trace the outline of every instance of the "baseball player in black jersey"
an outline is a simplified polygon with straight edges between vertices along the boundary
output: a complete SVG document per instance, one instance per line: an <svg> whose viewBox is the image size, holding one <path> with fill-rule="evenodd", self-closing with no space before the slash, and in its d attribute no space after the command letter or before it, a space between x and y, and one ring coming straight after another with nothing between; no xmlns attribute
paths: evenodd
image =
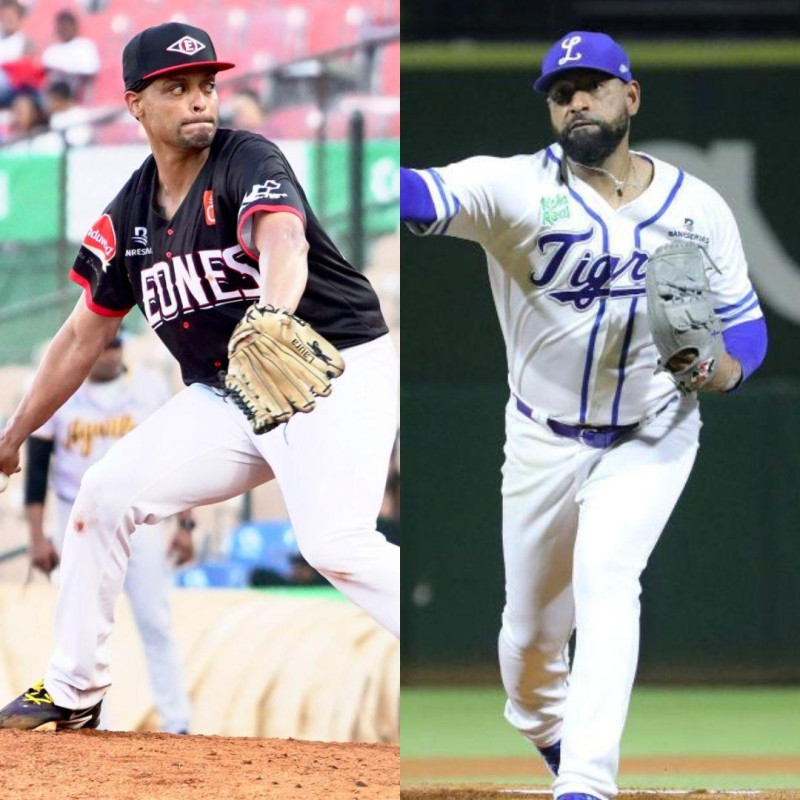
<svg viewBox="0 0 800 800"><path fill-rule="evenodd" d="M56 648L43 680L0 711L0 727L35 728L47 723L73 728L94 726L110 679L106 641L113 625L113 607L122 588L133 529L191 507L221 501L277 477L303 554L316 569L392 633L399 636L399 550L374 529L396 428L397 364L376 296L367 280L347 263L323 230L280 149L259 135L219 129L215 74L234 65L219 61L207 33L182 23L167 23L140 32L122 53L126 104L145 129L152 151L86 235L70 274L85 293L53 340L29 390L0 437L0 471L8 476L18 470L20 444L72 395L129 310L136 304L180 365L187 388L143 422L85 474L69 523L62 559L62 587L56 611ZM328 396L318 397L314 408L258 436L240 407L221 389L232 330L253 305L292 312L340 351L346 368Z"/></svg>

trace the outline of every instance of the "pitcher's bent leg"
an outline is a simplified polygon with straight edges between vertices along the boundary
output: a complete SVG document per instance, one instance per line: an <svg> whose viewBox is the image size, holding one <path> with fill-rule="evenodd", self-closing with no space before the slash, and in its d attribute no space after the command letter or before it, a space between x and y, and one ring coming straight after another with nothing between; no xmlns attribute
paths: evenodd
<svg viewBox="0 0 800 800"><path fill-rule="evenodd" d="M400 549L387 541L376 529L376 520L381 506L396 429L397 388L395 352L388 337L343 351L347 369L334 383L331 396L317 400L317 408L307 415L297 414L284 426L254 440L275 472L303 555L329 581L395 636L400 632L399 590L400 586Z"/></svg>
<svg viewBox="0 0 800 800"><path fill-rule="evenodd" d="M86 472L68 524L61 566L61 587L55 614L55 651L45 674L45 685L57 705L69 708L86 708L98 703L110 684L107 638L113 628L115 603L123 586L130 550L130 537L136 525L151 523L190 507L229 498L272 478L272 472L251 444L244 417L207 387L194 385L180 393L112 447L105 457Z"/></svg>

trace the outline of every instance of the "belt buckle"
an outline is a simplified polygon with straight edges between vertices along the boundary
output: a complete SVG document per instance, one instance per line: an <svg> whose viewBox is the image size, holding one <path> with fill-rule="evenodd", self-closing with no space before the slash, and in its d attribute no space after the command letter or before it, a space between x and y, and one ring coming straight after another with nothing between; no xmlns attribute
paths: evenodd
<svg viewBox="0 0 800 800"><path fill-rule="evenodd" d="M594 434L596 432L595 429L589 428L580 428L578 432L578 439L581 443L585 445L590 446L588 442L587 443L587 438L590 434Z"/></svg>

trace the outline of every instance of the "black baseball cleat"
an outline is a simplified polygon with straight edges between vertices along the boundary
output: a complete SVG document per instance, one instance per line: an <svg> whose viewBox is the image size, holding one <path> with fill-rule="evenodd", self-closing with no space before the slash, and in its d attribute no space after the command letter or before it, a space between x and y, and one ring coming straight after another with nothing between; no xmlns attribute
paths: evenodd
<svg viewBox="0 0 800 800"><path fill-rule="evenodd" d="M53 699L44 687L44 682L40 681L27 691L0 710L0 728L24 730L53 729L57 730L64 729L98 728L102 700L91 708L79 710L68 709L56 705Z"/></svg>

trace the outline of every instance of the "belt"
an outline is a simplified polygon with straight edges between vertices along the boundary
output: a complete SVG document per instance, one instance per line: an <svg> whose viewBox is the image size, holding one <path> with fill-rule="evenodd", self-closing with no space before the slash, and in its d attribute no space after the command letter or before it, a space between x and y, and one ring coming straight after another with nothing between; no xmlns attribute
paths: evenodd
<svg viewBox="0 0 800 800"><path fill-rule="evenodd" d="M608 448L626 435L644 427L652 421L679 397L676 395L671 398L655 412L635 423L624 425L592 426L582 425L569 425L547 417L536 409L530 407L519 398L515 396L517 409L523 414L534 421L544 425L558 435L573 439L587 446L595 448Z"/></svg>

